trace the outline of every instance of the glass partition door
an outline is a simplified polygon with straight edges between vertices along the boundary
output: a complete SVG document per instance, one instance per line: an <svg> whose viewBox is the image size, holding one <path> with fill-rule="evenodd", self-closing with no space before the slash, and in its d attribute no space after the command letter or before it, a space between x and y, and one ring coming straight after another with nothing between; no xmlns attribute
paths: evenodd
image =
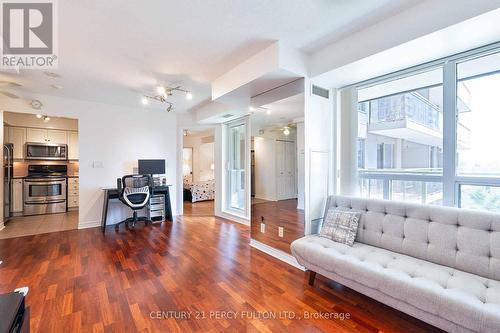
<svg viewBox="0 0 500 333"><path fill-rule="evenodd" d="M245 171L246 161L246 127L245 123L238 122L233 124L228 125L228 189L227 204L228 208L243 211L245 211L246 205L246 175Z"/></svg>

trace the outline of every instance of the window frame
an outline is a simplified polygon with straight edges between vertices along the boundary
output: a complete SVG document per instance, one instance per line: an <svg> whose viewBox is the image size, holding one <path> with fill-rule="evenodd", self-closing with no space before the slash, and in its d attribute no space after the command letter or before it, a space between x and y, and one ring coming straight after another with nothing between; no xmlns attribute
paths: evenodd
<svg viewBox="0 0 500 333"><path fill-rule="evenodd" d="M359 179L381 179L384 183L384 199L391 199L391 180L431 182L442 182L443 194L443 206L452 206L457 207L461 206L460 197L460 185L500 186L500 177L482 176L461 176L457 174L457 124L458 120L457 107L457 66L461 63L500 52L500 42L498 42L463 52L430 62L378 77L341 88L342 89L349 88L362 89L432 70L441 67L443 78L442 82L443 92L443 148L442 175L422 174L413 174L401 172L373 172L357 169ZM352 134L357 136L357 130ZM358 108L352 112L359 112Z"/></svg>

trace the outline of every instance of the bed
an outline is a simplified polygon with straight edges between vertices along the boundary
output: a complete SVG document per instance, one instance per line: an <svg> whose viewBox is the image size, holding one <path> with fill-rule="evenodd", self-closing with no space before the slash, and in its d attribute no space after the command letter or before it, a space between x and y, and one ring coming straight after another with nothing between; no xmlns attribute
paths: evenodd
<svg viewBox="0 0 500 333"><path fill-rule="evenodd" d="M215 182L214 180L194 182L191 182L185 179L184 180L184 201L189 201L194 202L211 200L215 200Z"/></svg>

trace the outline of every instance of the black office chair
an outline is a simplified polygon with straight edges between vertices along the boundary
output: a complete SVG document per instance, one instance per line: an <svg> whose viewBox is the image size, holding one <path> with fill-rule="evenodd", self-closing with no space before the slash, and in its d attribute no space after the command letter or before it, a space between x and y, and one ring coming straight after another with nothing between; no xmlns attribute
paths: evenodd
<svg viewBox="0 0 500 333"><path fill-rule="evenodd" d="M125 224L127 228L130 222L133 228L138 221L143 221L147 224L153 222L147 217L137 217L137 211L145 207L149 203L152 186L151 177L148 175L127 175L121 178L123 179L118 178L117 180L119 199L122 202L133 210L133 216L120 222L115 225L115 230L119 230L119 225Z"/></svg>

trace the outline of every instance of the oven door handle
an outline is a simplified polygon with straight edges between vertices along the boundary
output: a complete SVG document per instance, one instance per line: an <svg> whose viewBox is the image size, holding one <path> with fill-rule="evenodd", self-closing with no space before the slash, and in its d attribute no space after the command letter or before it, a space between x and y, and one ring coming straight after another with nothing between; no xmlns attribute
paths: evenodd
<svg viewBox="0 0 500 333"><path fill-rule="evenodd" d="M23 181L30 183L34 183L41 184L39 183L52 184L57 184L57 183L66 181L66 179L64 178L55 178L57 179L44 180L30 179L26 179Z"/></svg>
<svg viewBox="0 0 500 333"><path fill-rule="evenodd" d="M65 203L66 201L67 200L62 200L52 201L48 200L50 201L44 201L34 202L26 201L25 204L34 205L44 205L48 204Z"/></svg>

